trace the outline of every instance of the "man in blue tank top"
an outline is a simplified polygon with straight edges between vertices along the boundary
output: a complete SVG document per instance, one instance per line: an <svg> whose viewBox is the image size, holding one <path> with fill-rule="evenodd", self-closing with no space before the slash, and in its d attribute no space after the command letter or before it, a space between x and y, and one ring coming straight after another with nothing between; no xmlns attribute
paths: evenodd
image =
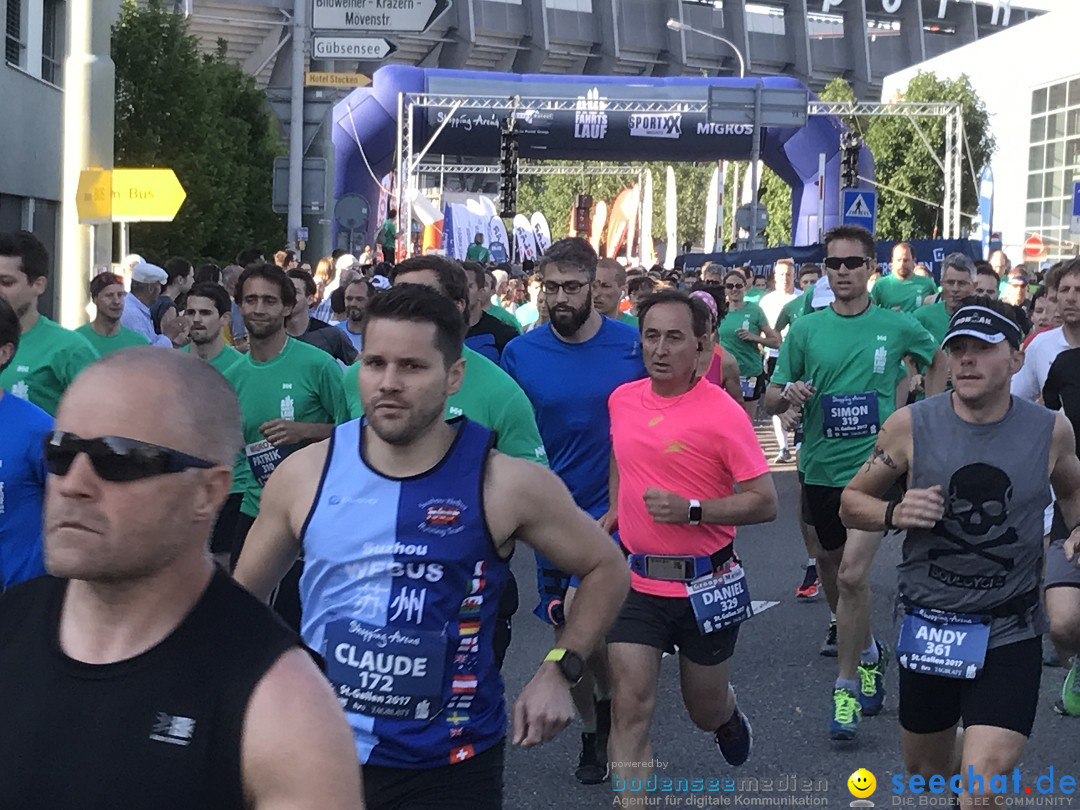
<svg viewBox="0 0 1080 810"><path fill-rule="evenodd" d="M971 297L954 314L943 340L954 389L897 411L883 424L871 456L842 494L841 516L848 527L866 530L905 529L898 591L905 608L896 652L899 660L899 713L905 764L910 776L941 777L963 806L985 802L987 793L1003 791L1000 774L1010 774L1022 755L1036 715L1041 673L1041 636L1048 628L1039 593L1043 560L1043 511L1049 502L1051 482L1071 533L1065 543L1065 558L1080 563L1080 464L1069 419L1010 394L1009 379L1023 365L1022 334L1006 305L986 297ZM881 497L901 474L909 485L903 497L887 502ZM963 722L962 759L957 760L958 726Z"/></svg>
<svg viewBox="0 0 1080 810"><path fill-rule="evenodd" d="M598 260L596 253L583 238L568 238L553 244L538 263L551 322L507 344L500 364L520 385L532 403L551 469L564 481L578 507L600 521L609 510L608 488L611 447L608 399L617 386L646 377L638 329L603 316L593 306L592 294ZM590 662L590 672L573 694L584 728L576 777L584 784L597 784L607 778L606 738L610 729L611 688L605 652L599 651ZM550 561L537 557L539 601L535 615L553 625L559 644L559 627L574 598L575 582Z"/></svg>
<svg viewBox="0 0 1080 810"><path fill-rule="evenodd" d="M551 738L573 718L569 689L584 674L584 659L602 639L627 592L628 572L622 556L594 521L576 507L560 480L539 465L493 452L491 432L464 417L444 422L446 399L462 385L464 320L454 303L427 286L403 284L372 299L365 319L360 387L365 416L336 428L330 440L293 453L269 479L263 508L238 563L236 579L266 599L302 549L306 563L301 581L302 635L327 661L326 673L352 725L370 809L393 810L434 807L491 810L502 807L503 747L507 717L493 647L500 591L506 579L513 538L520 538L581 579L581 609L566 626L561 646L551 651L514 706L513 742L529 747Z"/></svg>

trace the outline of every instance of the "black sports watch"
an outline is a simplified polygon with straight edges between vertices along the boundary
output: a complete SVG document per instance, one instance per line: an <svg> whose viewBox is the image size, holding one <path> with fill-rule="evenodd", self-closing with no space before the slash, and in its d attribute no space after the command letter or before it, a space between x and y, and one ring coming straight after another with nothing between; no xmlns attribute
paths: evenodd
<svg viewBox="0 0 1080 810"><path fill-rule="evenodd" d="M695 499L689 499L688 518L688 523L691 525L698 525L702 522L703 512L700 501Z"/></svg>
<svg viewBox="0 0 1080 810"><path fill-rule="evenodd" d="M581 656L570 650L563 648L554 648L546 655L544 662L555 662L561 673L571 686L578 685L585 673L585 663Z"/></svg>

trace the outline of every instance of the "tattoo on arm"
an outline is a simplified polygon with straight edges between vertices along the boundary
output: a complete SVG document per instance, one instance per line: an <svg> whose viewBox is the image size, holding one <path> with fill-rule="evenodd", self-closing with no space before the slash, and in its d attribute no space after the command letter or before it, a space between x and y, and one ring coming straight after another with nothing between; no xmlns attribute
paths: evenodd
<svg viewBox="0 0 1080 810"><path fill-rule="evenodd" d="M884 464L892 470L897 470L897 466L895 462L888 453L881 448L880 445L875 445L871 456L864 466L864 471L869 472L874 464L880 460Z"/></svg>

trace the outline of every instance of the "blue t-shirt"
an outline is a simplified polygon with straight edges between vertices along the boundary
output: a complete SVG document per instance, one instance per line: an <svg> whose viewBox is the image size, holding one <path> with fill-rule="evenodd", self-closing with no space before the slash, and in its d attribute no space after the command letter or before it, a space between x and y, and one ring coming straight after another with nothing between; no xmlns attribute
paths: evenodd
<svg viewBox="0 0 1080 810"><path fill-rule="evenodd" d="M0 591L45 573L42 546L43 509L46 472L44 457L44 440L53 427L53 418L36 405L9 394L4 394L0 399L0 480Z"/></svg>
<svg viewBox="0 0 1080 810"><path fill-rule="evenodd" d="M503 352L501 365L520 385L532 404L551 468L565 483L578 506L598 518L608 509L608 481L611 446L608 399L616 387L647 376L642 359L639 333L632 326L604 317L601 328L593 338L581 344L566 343L556 336L548 323L508 343Z"/></svg>

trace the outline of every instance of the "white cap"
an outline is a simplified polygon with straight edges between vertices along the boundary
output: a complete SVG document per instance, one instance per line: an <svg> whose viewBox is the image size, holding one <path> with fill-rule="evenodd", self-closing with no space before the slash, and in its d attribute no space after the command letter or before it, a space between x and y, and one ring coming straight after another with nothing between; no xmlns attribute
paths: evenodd
<svg viewBox="0 0 1080 810"><path fill-rule="evenodd" d="M340 256L335 263L335 269L339 272L350 268L359 263L356 257L352 254L347 253Z"/></svg>
<svg viewBox="0 0 1080 810"><path fill-rule="evenodd" d="M165 270L159 266L142 261L135 265L132 270L131 275L132 281L142 283L155 283L166 284L168 281L168 276Z"/></svg>
<svg viewBox="0 0 1080 810"><path fill-rule="evenodd" d="M145 259L139 254L129 254L121 260L120 265L123 270L130 272L137 265L145 263Z"/></svg>
<svg viewBox="0 0 1080 810"><path fill-rule="evenodd" d="M811 301L811 307L814 309L821 309L831 304L835 299L835 294L832 290L827 275L822 275L813 287L813 297Z"/></svg>

